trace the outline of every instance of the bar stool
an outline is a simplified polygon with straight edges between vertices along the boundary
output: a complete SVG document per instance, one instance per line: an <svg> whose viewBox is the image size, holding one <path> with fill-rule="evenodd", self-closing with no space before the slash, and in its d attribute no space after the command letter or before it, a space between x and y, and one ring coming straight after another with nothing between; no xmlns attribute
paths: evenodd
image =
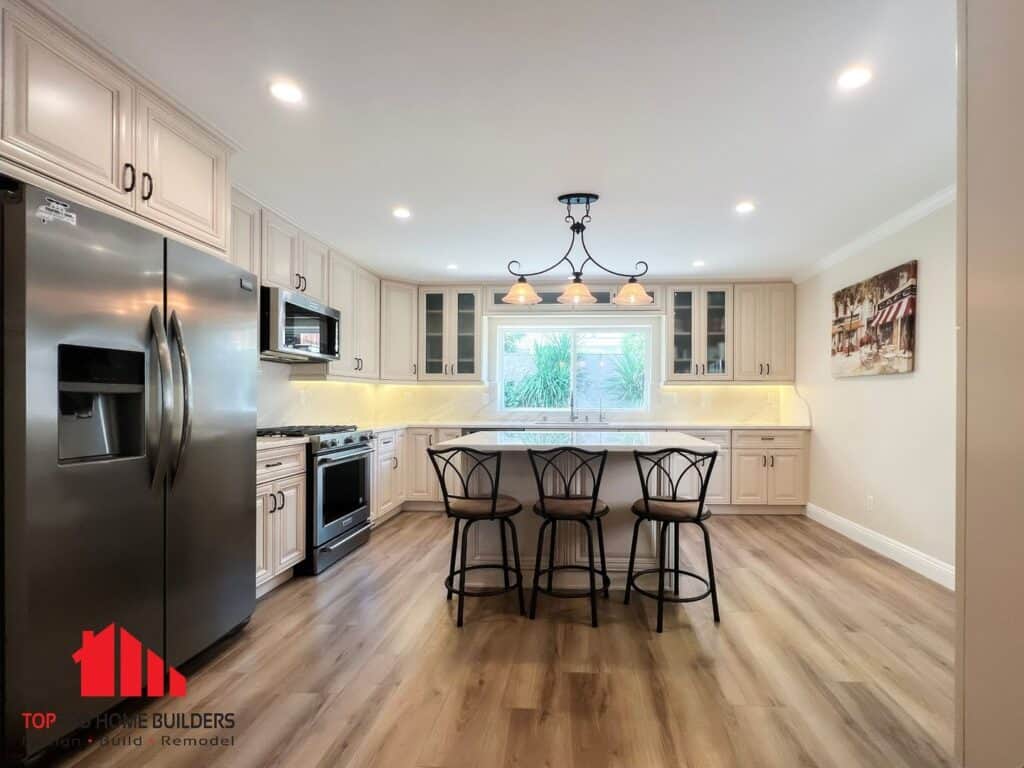
<svg viewBox="0 0 1024 768"><path fill-rule="evenodd" d="M602 590L605 597L609 595L610 580L607 573L602 519L609 511L608 505L599 498L600 485L608 451L593 452L577 448L561 447L548 450L528 450L537 486L539 499L534 507L534 512L544 520L539 531L531 597L530 618L535 619L538 592L557 597L589 597L591 604L591 621L593 628L598 626L596 598L598 592L595 579L596 575L602 576ZM579 523L587 532L589 566L555 565L555 546L557 525L559 521ZM556 571L583 571L589 574L590 587L588 591L554 589L553 576ZM540 568L545 530L551 525L549 548L548 568ZM590 522L595 522L600 554L601 568L595 568L593 534ZM591 490L590 495L573 491L574 480L578 486L589 484ZM539 585L541 575L547 575L547 589ZM545 490L546 484L555 488L554 494Z"/></svg>
<svg viewBox="0 0 1024 768"><path fill-rule="evenodd" d="M631 588L647 597L657 600L657 632L663 632L664 602L682 603L695 602L711 596L715 623L720 621L710 537L704 522L711 514L704 502L718 452L702 452L679 448L645 452L633 451L644 497L634 502L631 509L637 517L633 531L624 602L629 605ZM697 525L703 533L708 572L708 578L679 567L679 527L680 523ZM657 567L634 572L636 548L640 525L647 521L660 523ZM693 578L705 585L706 590L697 596L679 597L680 575ZM671 569L666 569L666 538L670 525L674 526L675 555ZM656 594L637 585L637 577L658 573L658 590ZM665 576L670 573L674 576L674 596L665 596Z"/></svg>
<svg viewBox="0 0 1024 768"><path fill-rule="evenodd" d="M428 448L428 453L438 478L447 515L455 520L454 524L449 573L445 581L447 600L451 600L453 593L458 595L457 626L463 626L464 598L492 596L518 589L520 615L526 615L518 541L515 526L510 518L522 510L522 505L515 498L499 494L501 453L461 448L436 449ZM499 521L501 535L502 565L483 564L467 566L466 557L468 534L472 525L480 521ZM473 570L501 570L505 587L471 589L466 587L466 574ZM505 529L507 525L511 536L514 566L509 565ZM455 568L457 549L461 553L460 568ZM515 584L510 583L510 574L515 576ZM459 576L459 586L455 586L455 576ZM460 524L462 532L460 549L459 544Z"/></svg>

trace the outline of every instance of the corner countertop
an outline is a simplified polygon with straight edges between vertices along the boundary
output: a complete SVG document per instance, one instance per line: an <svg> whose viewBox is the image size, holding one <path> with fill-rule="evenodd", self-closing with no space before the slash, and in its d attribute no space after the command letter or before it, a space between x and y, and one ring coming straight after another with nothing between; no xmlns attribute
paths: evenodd
<svg viewBox="0 0 1024 768"><path fill-rule="evenodd" d="M610 452L631 452L636 449L649 450L680 448L697 451L716 452L719 448L715 444L681 432L632 430L604 431L587 430L571 431L549 430L527 430L523 431L498 431L478 432L438 443L434 448L466 448L478 450L521 452L534 448L574 447L589 450L606 450Z"/></svg>

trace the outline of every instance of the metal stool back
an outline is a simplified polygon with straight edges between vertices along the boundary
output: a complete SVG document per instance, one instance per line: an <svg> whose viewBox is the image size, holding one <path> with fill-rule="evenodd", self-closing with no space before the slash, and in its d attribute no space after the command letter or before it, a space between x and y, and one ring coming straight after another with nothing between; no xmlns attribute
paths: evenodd
<svg viewBox="0 0 1024 768"><path fill-rule="evenodd" d="M448 601L453 593L458 595L457 626L463 626L464 596L482 597L506 593L517 588L521 615L525 615L525 601L522 586L522 574L516 529L510 518L521 510L521 504L513 498L499 493L502 454L459 447L442 449L428 448L428 453L438 479L446 512L454 521L449 573L445 583ZM468 533L474 523L489 520L499 521L503 563L499 565L485 564L467 566ZM466 575L471 570L494 570L502 570L504 588L471 588L466 587ZM506 527L512 540L514 566L509 566ZM461 552L460 567L456 569L456 554ZM515 584L511 583L510 575L515 575ZM459 586L455 586L455 577L459 576ZM459 544L460 526L462 535L460 549Z"/></svg>
<svg viewBox="0 0 1024 768"><path fill-rule="evenodd" d="M633 504L633 512L637 517L633 531L624 603L629 604L631 589L658 601L657 631L662 632L665 601L678 603L698 601L711 596L715 622L720 620L709 532L703 522L711 515L705 503L718 451L705 452L679 448L633 452L644 497ZM680 523L697 525L702 530L708 571L707 577L682 569L679 564L679 527ZM640 526L645 520L660 523L657 567L634 572L636 548ZM701 582L706 588L702 594L680 598L680 576L686 576ZM658 574L658 590L656 594L635 584L638 577L653 573ZM666 539L670 525L674 528L674 551L672 567L666 569ZM673 574L674 596L665 596L665 575Z"/></svg>
<svg viewBox="0 0 1024 768"><path fill-rule="evenodd" d="M595 575L601 575L603 595L608 598L610 583L606 563L602 517L609 509L599 498L600 487L607 458L607 451L593 451L572 447L560 447L546 450L529 449L528 453L537 486L538 501L534 511L544 519L539 532L531 601L530 617L535 618L538 592L558 597L590 597L592 626L597 626L596 587ZM558 521L578 522L585 529L587 536L589 566L555 565L555 547ZM585 592L554 589L553 577L556 571L587 571L591 588ZM600 568L595 568L591 521L596 524L600 556ZM544 534L550 525L550 531L548 568L541 568ZM542 588L539 584L541 575L547 575L547 588Z"/></svg>

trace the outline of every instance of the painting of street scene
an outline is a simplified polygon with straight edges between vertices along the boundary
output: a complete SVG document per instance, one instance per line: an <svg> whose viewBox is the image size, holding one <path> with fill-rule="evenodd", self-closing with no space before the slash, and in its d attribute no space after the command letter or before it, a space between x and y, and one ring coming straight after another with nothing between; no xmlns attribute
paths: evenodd
<svg viewBox="0 0 1024 768"><path fill-rule="evenodd" d="M914 260L833 293L831 354L831 369L834 377L869 376L912 372L914 368L915 326L918 262Z"/></svg>

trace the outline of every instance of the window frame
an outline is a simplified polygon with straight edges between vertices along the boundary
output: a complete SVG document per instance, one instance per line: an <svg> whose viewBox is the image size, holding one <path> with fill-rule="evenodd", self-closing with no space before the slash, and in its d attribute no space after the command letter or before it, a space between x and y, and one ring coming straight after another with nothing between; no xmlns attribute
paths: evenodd
<svg viewBox="0 0 1024 768"><path fill-rule="evenodd" d="M604 313L600 316L555 316L507 317L493 318L489 324L488 345L493 352L489 357L490 380L494 382L498 413L524 415L535 414L540 417L571 413L571 407L555 408L507 408L504 403L504 392L505 382L502 373L504 353L504 334L509 331L559 332L566 331L572 335L572 359L575 360L576 333L635 330L646 334L648 342L645 354L645 370L649 372L646 378L643 404L637 408L608 407L600 408L576 408L576 414L585 415L602 413L633 414L650 413L655 383L659 378L660 356L654 351L659 348L663 326L663 319L655 316L611 317ZM575 382L576 372L573 364L570 379Z"/></svg>

